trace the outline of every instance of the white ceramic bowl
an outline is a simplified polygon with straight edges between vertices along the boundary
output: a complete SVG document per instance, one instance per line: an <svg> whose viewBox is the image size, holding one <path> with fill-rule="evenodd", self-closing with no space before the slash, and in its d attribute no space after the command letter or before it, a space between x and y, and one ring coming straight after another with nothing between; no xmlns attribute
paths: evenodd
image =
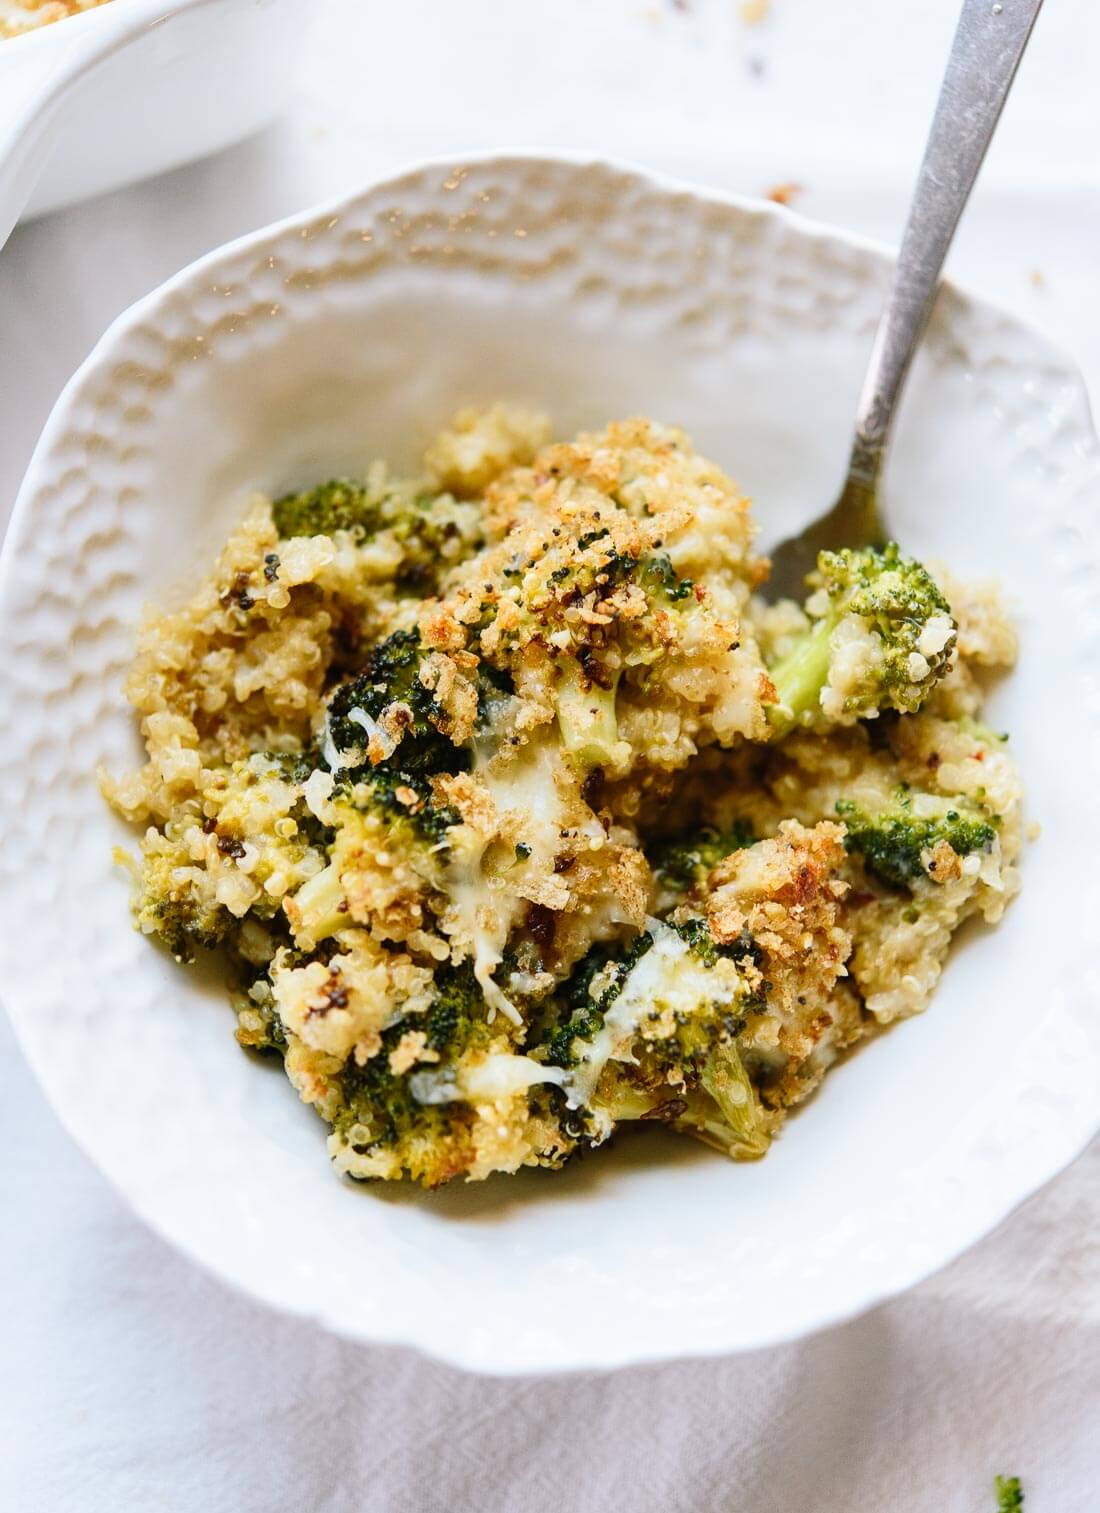
<svg viewBox="0 0 1100 1513"><path fill-rule="evenodd" d="M135 728L119 691L143 600L175 596L210 559L251 487L278 490L357 467L378 453L405 465L458 404L503 396L548 407L562 432L639 410L682 424L755 495L765 540L777 538L832 497L845 459L850 417L889 265L884 252L771 207L702 193L596 162L493 158L424 167L339 205L253 235L196 263L118 320L68 387L48 423L21 493L2 563L0 789L6 835L0 853L0 983L23 1047L62 1120L143 1217L180 1248L249 1294L363 1340L404 1342L472 1368L506 1372L595 1366L760 1347L839 1321L918 1281L982 1235L1080 1149L1098 1125L1097 905L1087 866L1100 838L1096 769L1100 740L1097 450L1079 377L1039 335L968 295L945 290L916 368L888 478L889 519L911 549L1005 581L1022 631L1021 665L992 698L992 721L1011 730L1044 833L1025 856L1025 890L997 931L972 930L955 951L929 1014L879 1039L834 1072L759 1165L732 1165L700 1146L653 1132L555 1174L531 1173L436 1193L342 1185L327 1167L322 1129L281 1076L240 1053L219 984L181 970L131 930L110 845L128 838L99 800L93 770L135 759Z"/></svg>
<svg viewBox="0 0 1100 1513"><path fill-rule="evenodd" d="M0 246L20 216L40 214L192 160L229 145L265 125L282 105L295 44L307 17L299 0L111 0L110 4L0 42Z"/></svg>

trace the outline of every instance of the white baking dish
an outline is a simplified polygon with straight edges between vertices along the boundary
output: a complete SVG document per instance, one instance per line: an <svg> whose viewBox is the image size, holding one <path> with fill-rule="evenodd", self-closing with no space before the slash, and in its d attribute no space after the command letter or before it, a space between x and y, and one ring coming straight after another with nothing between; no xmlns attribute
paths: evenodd
<svg viewBox="0 0 1100 1513"><path fill-rule="evenodd" d="M294 39L307 13L299 0L114 0L109 4L0 43L0 246L21 216L39 214L200 157L240 139L267 123L283 101Z"/></svg>

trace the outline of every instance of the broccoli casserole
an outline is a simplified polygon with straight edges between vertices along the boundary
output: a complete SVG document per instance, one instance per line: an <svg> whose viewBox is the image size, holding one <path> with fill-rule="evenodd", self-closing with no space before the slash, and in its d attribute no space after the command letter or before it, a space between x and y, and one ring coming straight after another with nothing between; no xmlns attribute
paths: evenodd
<svg viewBox="0 0 1100 1513"><path fill-rule="evenodd" d="M0 0L0 39L16 36L44 25L87 11L107 2L107 0Z"/></svg>
<svg viewBox="0 0 1100 1513"><path fill-rule="evenodd" d="M109 801L144 832L133 872L135 921L183 962L217 947L231 982L241 1045L282 1057L291 1084L326 1122L335 1167L356 1178L411 1178L428 1186L534 1165L556 1168L626 1123L651 1122L695 1136L734 1158L755 1158L844 1050L877 1028L926 1008L958 925L972 915L995 922L1017 887L1021 786L1003 737L981 722L982 688L991 670L1012 665L1016 641L992 587L969 587L890 548L822 554L805 603L765 606L754 593L767 577L746 498L680 431L637 418L556 444L543 417L500 406L460 413L427 451L422 478L401 482L376 463L363 480L337 479L281 499L256 498L203 585L181 611L149 613L128 685L149 757L137 774L102 778Z"/></svg>

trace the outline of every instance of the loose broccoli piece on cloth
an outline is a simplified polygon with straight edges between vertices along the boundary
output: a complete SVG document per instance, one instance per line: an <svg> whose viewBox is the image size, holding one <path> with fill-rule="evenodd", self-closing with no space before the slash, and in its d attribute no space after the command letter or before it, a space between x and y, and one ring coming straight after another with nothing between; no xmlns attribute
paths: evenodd
<svg viewBox="0 0 1100 1513"><path fill-rule="evenodd" d="M996 1476L994 1486L997 1502L998 1513L1014 1513L1024 1507L1024 1496L1019 1478Z"/></svg>
<svg viewBox="0 0 1100 1513"><path fill-rule="evenodd" d="M769 671L778 699L769 716L779 733L799 724L819 722L846 723L875 716L888 708L909 713L918 709L951 664L958 632L949 604L927 570L892 543L881 550L870 548L821 553L810 583L814 590L806 605L810 627Z"/></svg>

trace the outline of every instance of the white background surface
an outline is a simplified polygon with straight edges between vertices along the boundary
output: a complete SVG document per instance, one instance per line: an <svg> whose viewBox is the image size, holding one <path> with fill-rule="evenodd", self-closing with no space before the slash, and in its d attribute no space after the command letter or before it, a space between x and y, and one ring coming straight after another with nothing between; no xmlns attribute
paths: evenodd
<svg viewBox="0 0 1100 1513"><path fill-rule="evenodd" d="M0 1297L0 1508L16 1510L241 1510L410 1510L693 1510L977 1510L992 1508L992 1474L1016 1471L1026 1480L1028 1513L1092 1511L1100 1488L1100 1147L975 1251L908 1297L830 1335L753 1358L551 1382L487 1382L395 1352L365 1351L264 1313L211 1283L143 1231L58 1128L0 1027ZM219 158L24 228L0 255L0 512L8 509L37 433L62 384L115 313L193 257L229 237L430 153L499 146L561 146L607 152L749 193L798 182L800 210L896 240L956 12L955 0L775 0L767 22L747 27L732 1L406 0L389 8L362 0L301 0L314 23L303 40L300 83L279 126ZM1095 394L1100 388L1100 93L1100 9L1084 0L1050 0L950 266L954 273L1041 323L1080 360Z"/></svg>

